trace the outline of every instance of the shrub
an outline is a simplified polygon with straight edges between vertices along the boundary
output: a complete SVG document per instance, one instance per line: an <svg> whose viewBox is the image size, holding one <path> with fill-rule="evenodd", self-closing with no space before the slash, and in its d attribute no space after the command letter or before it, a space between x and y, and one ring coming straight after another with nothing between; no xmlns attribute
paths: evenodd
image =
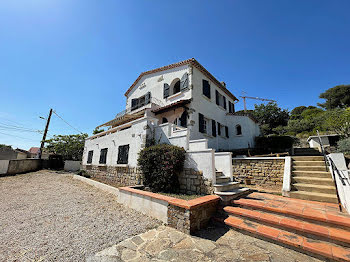
<svg viewBox="0 0 350 262"><path fill-rule="evenodd" d="M185 158L185 150L182 148L176 146L164 144L156 145L144 148L139 154L138 160L138 164L143 174L143 181L145 186L149 187L154 192L178 192L179 188L178 173L180 173L183 169Z"/></svg>
<svg viewBox="0 0 350 262"><path fill-rule="evenodd" d="M296 141L296 139L290 136L278 136L272 135L274 136L262 136L256 137L255 141L256 143L256 148L261 149L266 149L271 152L276 152L274 153L282 152L291 148Z"/></svg>
<svg viewBox="0 0 350 262"><path fill-rule="evenodd" d="M350 138L344 138L346 139L339 140L337 144L338 146L338 151L342 153L349 154L350 154Z"/></svg>
<svg viewBox="0 0 350 262"><path fill-rule="evenodd" d="M87 178L90 178L90 175L84 170L79 170L79 172L78 170L76 174Z"/></svg>

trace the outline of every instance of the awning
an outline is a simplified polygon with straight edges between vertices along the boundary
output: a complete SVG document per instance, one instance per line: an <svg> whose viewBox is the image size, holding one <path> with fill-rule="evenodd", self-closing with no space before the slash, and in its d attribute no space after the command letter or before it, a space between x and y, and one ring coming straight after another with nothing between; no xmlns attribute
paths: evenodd
<svg viewBox="0 0 350 262"><path fill-rule="evenodd" d="M176 102L163 107L156 109L151 111L157 115L165 112L167 112L174 109L179 107L183 107L191 102L191 99L188 99L184 100L180 100Z"/></svg>
<svg viewBox="0 0 350 262"><path fill-rule="evenodd" d="M99 128L105 126L118 126L131 121L135 120L144 116L144 110L141 110L141 111L134 114L125 114L121 116L107 122L103 124L98 126L97 128Z"/></svg>

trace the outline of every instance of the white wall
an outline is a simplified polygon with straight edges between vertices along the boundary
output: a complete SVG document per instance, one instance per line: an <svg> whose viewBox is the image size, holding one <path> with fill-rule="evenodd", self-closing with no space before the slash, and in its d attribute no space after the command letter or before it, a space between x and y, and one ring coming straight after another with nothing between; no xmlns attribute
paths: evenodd
<svg viewBox="0 0 350 262"><path fill-rule="evenodd" d="M198 171L202 171L203 173L203 177L212 181L215 183L215 166L214 149L204 149L206 150L192 151L187 151L184 166L186 168L191 168Z"/></svg>
<svg viewBox="0 0 350 262"><path fill-rule="evenodd" d="M174 96L170 96L164 100L163 93L164 83L169 84L172 88L175 79L180 79L184 74L189 72L189 68L188 64L183 66L143 76L128 95L127 100L126 106L127 108L131 107L131 99L138 98L144 95L148 92L151 92L151 97L152 97L160 101L161 105L159 106L164 106L173 103L178 100L189 99L193 96L190 88ZM189 86L191 82L189 79Z"/></svg>
<svg viewBox="0 0 350 262"><path fill-rule="evenodd" d="M232 153L230 152L218 152L216 153L215 154L215 167L217 171L219 171L223 172L223 175L227 177L230 177L231 181L233 180L233 176L232 157Z"/></svg>
<svg viewBox="0 0 350 262"><path fill-rule="evenodd" d="M64 170L67 171L76 172L74 171L79 171L81 167L81 161L65 160L64 163Z"/></svg>
<svg viewBox="0 0 350 262"><path fill-rule="evenodd" d="M0 174L5 174L7 173L10 160L0 160Z"/></svg>
<svg viewBox="0 0 350 262"><path fill-rule="evenodd" d="M129 154L128 165L131 167L137 167L137 162L138 154L141 148L145 141L147 132L147 125L149 124L149 120L142 118L131 122L134 124L128 129L122 130L117 132L93 139L87 139L85 142L84 152L82 161L83 165L87 164L88 151L93 150L93 154L92 165L99 165L100 150L104 148L108 148L107 158L106 165L113 166L117 166L118 152L118 146L129 144Z"/></svg>
<svg viewBox="0 0 350 262"><path fill-rule="evenodd" d="M233 104L233 100L226 95L216 84L211 81L202 73L197 69L193 67L193 74L191 75L193 84L193 100L190 107L196 110L194 113L190 115L190 120L192 120L196 123L190 127L191 131L190 140L204 139L202 138L208 139L208 147L219 150L226 150L243 148L254 147L254 138L260 134L259 125L248 117L242 116L226 115L229 112L228 105L229 100ZM213 119L223 125L228 126L229 132L229 138L225 138L225 130L222 128L221 136L217 135L216 137L211 136L211 121L209 124L209 134L203 134L199 132L199 120L198 113L202 114L207 118L211 120ZM226 110L220 106L216 105L215 90L226 97L227 106ZM202 84L203 79L209 81L211 89L211 99L209 99L203 95ZM242 128L242 135L236 135L236 125L240 124ZM218 132L216 127L216 133Z"/></svg>

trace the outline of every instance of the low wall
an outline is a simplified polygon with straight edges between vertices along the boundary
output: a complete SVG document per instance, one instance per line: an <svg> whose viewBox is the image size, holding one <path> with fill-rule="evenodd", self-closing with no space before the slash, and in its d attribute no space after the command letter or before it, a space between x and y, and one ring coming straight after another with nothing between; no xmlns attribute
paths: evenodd
<svg viewBox="0 0 350 262"><path fill-rule="evenodd" d="M17 159L13 160L2 160L0 163L0 174L3 175L12 175L29 172L36 171L40 169L41 167L41 160L39 159Z"/></svg>
<svg viewBox="0 0 350 262"><path fill-rule="evenodd" d="M277 158L268 157L264 158L263 157L259 158L232 158L233 174L233 178L237 181L241 182L247 177L251 179L252 184L263 185L282 185L283 181L285 160L283 157Z"/></svg>
<svg viewBox="0 0 350 262"><path fill-rule="evenodd" d="M183 172L179 174L180 192L180 193L185 194L195 194L200 195L211 194L214 192L214 188L211 181L205 178L204 177L202 172L201 171L197 171L193 169L187 168L185 168Z"/></svg>
<svg viewBox="0 0 350 262"><path fill-rule="evenodd" d="M64 170L67 171L76 172L74 171L79 171L81 167L81 161L66 160L65 162L64 160Z"/></svg>
<svg viewBox="0 0 350 262"><path fill-rule="evenodd" d="M109 184L113 184L117 186L125 186L142 185L142 178L141 171L137 168L133 168L125 166L107 166L87 165L83 165L82 169L86 171L91 177L96 179L102 182L105 182Z"/></svg>
<svg viewBox="0 0 350 262"><path fill-rule="evenodd" d="M190 234L202 228L206 227L211 218L217 210L217 206L220 198L215 195L208 195L188 201L150 192L145 191L130 187L121 187L119 190L119 195L118 202L143 213L156 218L184 233Z"/></svg>

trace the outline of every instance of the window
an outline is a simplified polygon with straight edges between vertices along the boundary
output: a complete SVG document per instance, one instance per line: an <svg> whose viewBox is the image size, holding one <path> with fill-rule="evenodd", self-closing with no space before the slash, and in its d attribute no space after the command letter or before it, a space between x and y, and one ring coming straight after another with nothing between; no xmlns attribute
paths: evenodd
<svg viewBox="0 0 350 262"><path fill-rule="evenodd" d="M237 125L236 128L236 135L242 135L242 129L240 125Z"/></svg>
<svg viewBox="0 0 350 262"><path fill-rule="evenodd" d="M168 123L168 122L167 118L163 117L162 120L162 124L167 123Z"/></svg>
<svg viewBox="0 0 350 262"><path fill-rule="evenodd" d="M87 163L90 164L92 163L93 154L93 150L89 151L88 154Z"/></svg>
<svg viewBox="0 0 350 262"><path fill-rule="evenodd" d="M229 101L229 113L234 113L235 112L235 108L234 104Z"/></svg>
<svg viewBox="0 0 350 262"><path fill-rule="evenodd" d="M208 134L208 124L210 120L206 118L201 114L199 112L199 132L203 133Z"/></svg>
<svg viewBox="0 0 350 262"><path fill-rule="evenodd" d="M128 162L129 145L123 145L118 147L118 157L117 164L127 164Z"/></svg>
<svg viewBox="0 0 350 262"><path fill-rule="evenodd" d="M106 163L108 148L103 148L105 149L101 149L100 154L100 158L99 163L102 164L106 164Z"/></svg>
<svg viewBox="0 0 350 262"><path fill-rule="evenodd" d="M180 80L176 82L173 88L173 94L179 93L180 91Z"/></svg>
<svg viewBox="0 0 350 262"><path fill-rule="evenodd" d="M216 137L216 121L214 120L212 120L212 136Z"/></svg>
<svg viewBox="0 0 350 262"><path fill-rule="evenodd" d="M203 90L203 95L204 95L208 98L210 99L211 97L210 86L208 81L203 79L202 81L203 87L202 86Z"/></svg>
<svg viewBox="0 0 350 262"><path fill-rule="evenodd" d="M225 134L226 138L229 138L229 135L228 126L225 126Z"/></svg>
<svg viewBox="0 0 350 262"><path fill-rule="evenodd" d="M226 109L226 97L222 95L216 90L216 104L220 106L225 109Z"/></svg>
<svg viewBox="0 0 350 262"><path fill-rule="evenodd" d="M218 123L218 135L221 136L221 125L218 121L217 125Z"/></svg>
<svg viewBox="0 0 350 262"><path fill-rule="evenodd" d="M149 92L143 96L131 100L131 110L135 110L144 106L150 103L151 101L151 93Z"/></svg>

